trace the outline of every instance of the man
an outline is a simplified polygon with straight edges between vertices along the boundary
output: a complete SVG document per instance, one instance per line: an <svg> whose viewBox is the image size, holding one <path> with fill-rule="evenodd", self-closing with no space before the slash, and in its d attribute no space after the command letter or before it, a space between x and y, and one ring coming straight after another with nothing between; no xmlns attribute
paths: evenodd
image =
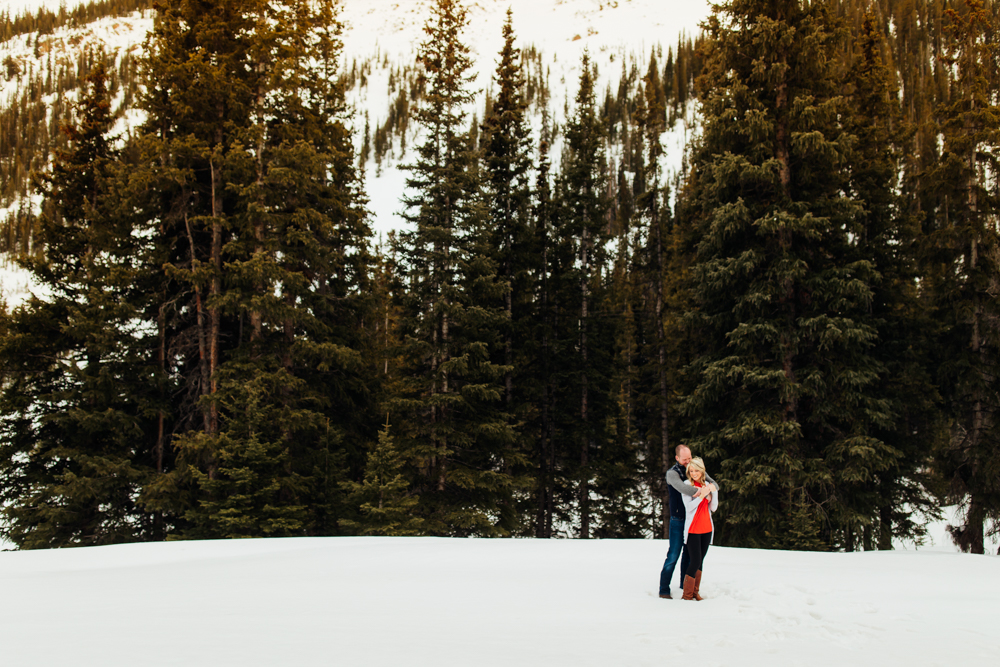
<svg viewBox="0 0 1000 667"><path fill-rule="evenodd" d="M670 521L669 526L669 544L668 553L660 575L659 598L671 599L670 584L677 561L683 552L680 573L686 572L688 564L688 553L683 550L684 540L685 508L680 494L700 498L719 489L713 478L706 477L706 484L699 489L686 483L686 466L690 463L692 456L690 448L685 445L678 445L675 450L675 459L677 463L666 472L666 480L668 487Z"/></svg>

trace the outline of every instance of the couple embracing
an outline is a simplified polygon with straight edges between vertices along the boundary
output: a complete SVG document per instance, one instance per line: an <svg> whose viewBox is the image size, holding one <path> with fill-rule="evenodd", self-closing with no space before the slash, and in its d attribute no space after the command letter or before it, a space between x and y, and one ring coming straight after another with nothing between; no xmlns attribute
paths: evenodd
<svg viewBox="0 0 1000 667"><path fill-rule="evenodd" d="M702 458L692 458L690 448L680 444L675 451L676 464L669 469L666 475L669 497L669 508L670 516L668 553L660 575L659 598L671 599L670 584L677 561L681 559L681 576L683 583L683 599L701 601L700 588L704 558L711 542L714 531L712 516L718 505L718 486L712 478L708 476Z"/></svg>

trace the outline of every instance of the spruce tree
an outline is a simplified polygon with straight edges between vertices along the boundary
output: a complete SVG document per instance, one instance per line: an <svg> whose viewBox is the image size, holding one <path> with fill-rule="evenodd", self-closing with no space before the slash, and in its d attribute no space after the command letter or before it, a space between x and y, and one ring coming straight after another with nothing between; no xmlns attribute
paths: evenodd
<svg viewBox="0 0 1000 667"><path fill-rule="evenodd" d="M531 270L536 259L530 227L530 130L526 117L527 103L524 98L524 77L520 51L514 47L515 37L512 25L512 13L509 9L503 28L504 43L495 74L496 96L488 107L482 127L482 164L488 220L487 227L491 232L486 249L497 271L497 280L502 289L505 327L502 333L502 355L497 355L494 361L504 366L504 408L519 438L516 447L527 455L522 424L530 416L528 379L532 361L525 355L534 319L533 307L534 293ZM509 515L520 511L513 506L505 508Z"/></svg>
<svg viewBox="0 0 1000 667"><path fill-rule="evenodd" d="M363 482L345 482L344 486L349 495L349 502L359 505L362 517L358 520L344 520L345 527L356 530L363 535L384 535L403 536L421 534L424 520L415 515L418 498L407 492L409 484L404 475L406 461L397 450L387 424L379 433L378 442L368 454Z"/></svg>
<svg viewBox="0 0 1000 667"><path fill-rule="evenodd" d="M559 278L565 298L562 309L572 308L577 322L575 340L570 343L576 350L575 358L566 370L567 380L563 387L573 387L577 393L575 401L567 396L567 405L575 404L572 413L579 417L566 431L576 453L571 468L576 485L575 494L580 523L579 537L591 537L591 492L594 462L591 455L597 455L604 440L603 411L607 397L607 375L600 372L611 345L602 346L598 336L608 331L595 325L594 311L603 293L602 268L606 262L608 187L605 151L605 130L597 114L592 66L589 55L585 52L581 61L581 73L572 117L567 121L560 190L564 210L559 233L575 254L574 261L563 266Z"/></svg>
<svg viewBox="0 0 1000 667"><path fill-rule="evenodd" d="M727 511L719 522L719 536L726 544L810 549L838 547L843 521L833 510L844 478L871 482L895 462L896 452L876 435L876 428L887 428L892 418L889 402L878 394L878 381L886 370L871 354L878 332L869 314L873 266L852 251L852 234L862 210L858 202L847 195L847 151L853 139L839 123L846 105L838 92L832 55L837 31L825 5L792 1L732 0L717 6L708 23L707 57L699 87L704 111L704 133L696 148L682 206L700 236L691 287L697 308L690 316L700 346L690 370L696 382L680 408L694 436L689 441L727 488Z"/></svg>
<svg viewBox="0 0 1000 667"><path fill-rule="evenodd" d="M538 147L538 168L532 195L533 245L537 251L531 276L536 288L535 306L533 310L534 325L531 330L527 354L533 373L529 382L535 407L534 418L525 425L526 436L534 440L534 513L532 534L536 537L553 537L553 524L560 519L560 505L567 485L562 470L564 464L559 425L561 413L559 400L561 369L567 359L562 332L562 315L559 285L563 267L572 262L572 253L567 242L558 235L560 205L551 188L549 151L551 138L547 101L543 93L542 129Z"/></svg>
<svg viewBox="0 0 1000 667"><path fill-rule="evenodd" d="M184 398L173 416L175 433L198 430L211 437L219 431L218 406L214 398L219 386L217 372L222 362L223 339L231 339L239 324L223 316L221 305L224 274L223 246L230 240L227 221L236 199L223 180L224 162L236 138L234 130L247 127L259 72L250 68L247 57L257 8L252 0L185 0L158 8L153 31L148 35L142 73L146 87L139 106L147 115L138 137L144 169L135 172L134 180L146 182L149 194L145 201L135 203L146 208L146 217L158 221L161 261L167 270L159 288L163 314L163 346L173 351L171 372L183 380ZM210 467L212 453L205 452Z"/></svg>
<svg viewBox="0 0 1000 667"><path fill-rule="evenodd" d="M667 188L663 178L661 164L664 153L661 138L666 129L664 97L659 77L657 59L653 56L648 67L637 117L640 148L645 147L646 155L640 155L640 167L637 171L636 207L645 228L645 243L640 260L648 304L645 330L647 350L645 354L649 368L647 374L656 389L646 393L649 410L648 426L644 435L648 442L647 457L653 478L649 482L660 500L660 536L666 538L669 526L669 502L665 480L666 472L672 464L670 433L670 415L671 393L668 363L668 343L665 322L668 316L666 287L671 243L670 212L667 202Z"/></svg>
<svg viewBox="0 0 1000 667"><path fill-rule="evenodd" d="M129 542L154 537L153 517L136 504L136 496L153 471L153 450L147 447L154 429L155 383L144 355L149 339L137 322L142 308L135 271L147 249L116 210L115 202L121 183L111 132L113 124L105 69L98 65L87 78L85 90L77 106L78 122L63 128L70 144L39 183L42 204L37 241L44 253L21 261L44 291L3 317L4 336L0 341L0 366L4 380L0 403L0 472L5 538L24 548L44 548Z"/></svg>
<svg viewBox="0 0 1000 667"><path fill-rule="evenodd" d="M612 353L602 373L607 375L608 398L603 419L607 431L594 462L594 538L641 538L649 533L647 454L640 432L642 422L640 376L642 323L642 272L636 263L636 251L644 231L635 210L631 187L624 165L620 163L610 205L611 230L614 243L614 255L606 272L606 289L597 309L602 315L598 330L604 333L600 346L608 346Z"/></svg>
<svg viewBox="0 0 1000 667"><path fill-rule="evenodd" d="M930 373L932 340L936 328L918 291L918 254L921 238L919 222L906 205L900 173L905 173L907 149L912 147L913 130L903 119L894 78L887 64L889 48L874 16L866 15L854 45L854 60L846 76L852 112L845 117L846 129L857 138L851 156L850 192L865 206L852 231L856 258L871 262L876 274L871 284L872 296L869 311L880 341L871 354L885 369L879 380L879 393L888 400L893 419L875 432L895 453L890 465L874 478L852 478L846 471L838 481L838 523L842 525L844 549L890 549L894 538L920 539L923 529L920 518L934 515L934 501L928 496L926 475L931 453L942 434L942 418L936 388Z"/></svg>
<svg viewBox="0 0 1000 667"><path fill-rule="evenodd" d="M945 57L950 75L949 97L938 109L938 129L943 141L939 162L923 177L921 183L931 203L929 218L927 283L935 298L935 317L946 324L941 345L943 352L938 378L952 422L949 444L938 453L938 468L950 481L949 496L962 504L965 511L962 524L950 528L953 537L961 549L982 554L988 521L995 532L1000 520L1000 448L993 417L1000 405L996 382L1000 368L1000 303L997 298L1000 246L996 224L1000 205L995 186L1000 169L996 148L1000 122L1000 102L994 77L998 55L990 16L981 0L967 0L963 10L948 9L946 13L950 28Z"/></svg>
<svg viewBox="0 0 1000 667"><path fill-rule="evenodd" d="M343 91L337 82L341 27L332 2L220 3L213 12L190 16L193 4L166 11L155 37L157 48L149 64L148 120L143 138L151 154L150 173L161 189L151 205L162 207L162 244L169 259L165 294L174 301L189 300L190 306L171 315L168 334L182 352L175 372L186 379L191 403L180 405L176 433L177 467L149 487L144 502L177 516L176 533L191 537L317 534L336 534L338 516L348 511L339 484L363 464L364 444L374 436L373 402L379 392L365 323L373 305L367 294L370 232L364 219L362 192L344 116ZM201 83L227 74L225 91L180 85L192 72ZM206 64L197 51L176 54L186 44L197 44L218 54ZM170 100L198 99L190 115L178 114ZM220 16L241 29L218 33Z"/></svg>
<svg viewBox="0 0 1000 667"><path fill-rule="evenodd" d="M506 367L493 361L502 348L500 333L508 327L503 301L504 285L497 278L497 267L490 251L491 232L486 223L478 155L472 134L466 131L466 107L472 100L469 48L461 41L461 33L468 23L468 10L453 0L437 0L424 29L427 37L420 47L418 56L427 88L415 117L424 134L406 184L415 194L404 199L412 230L402 235L401 261L407 277L401 326L407 367L396 404L400 424L399 444L405 455L416 464L415 492L419 494L428 533L458 535L504 535L515 529L511 516L502 509L511 505L517 481L512 472L521 462L504 400Z"/></svg>

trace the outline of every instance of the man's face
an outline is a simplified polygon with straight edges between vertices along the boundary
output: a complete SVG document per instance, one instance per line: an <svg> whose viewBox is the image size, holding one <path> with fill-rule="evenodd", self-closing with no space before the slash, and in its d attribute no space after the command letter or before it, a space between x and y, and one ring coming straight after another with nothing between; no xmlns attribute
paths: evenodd
<svg viewBox="0 0 1000 667"><path fill-rule="evenodd" d="M678 463L682 466L686 467L690 462L692 457L690 449L686 447L678 447L677 452L675 458Z"/></svg>

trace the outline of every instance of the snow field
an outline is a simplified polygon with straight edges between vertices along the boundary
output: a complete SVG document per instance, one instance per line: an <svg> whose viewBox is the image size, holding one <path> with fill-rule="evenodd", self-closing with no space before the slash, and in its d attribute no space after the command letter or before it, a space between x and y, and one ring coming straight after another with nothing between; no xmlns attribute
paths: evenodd
<svg viewBox="0 0 1000 667"><path fill-rule="evenodd" d="M822 554L713 547L706 558L702 603L658 599L656 585L667 542L646 540L495 540L428 538L295 538L231 541L142 544L50 551L0 553L0 661L6 666L66 664L109 667L139 665L574 665L665 665L679 659L705 665L841 665L857 660L892 665L992 664L1000 644L995 611L1000 595L1000 559L935 551Z"/></svg>

